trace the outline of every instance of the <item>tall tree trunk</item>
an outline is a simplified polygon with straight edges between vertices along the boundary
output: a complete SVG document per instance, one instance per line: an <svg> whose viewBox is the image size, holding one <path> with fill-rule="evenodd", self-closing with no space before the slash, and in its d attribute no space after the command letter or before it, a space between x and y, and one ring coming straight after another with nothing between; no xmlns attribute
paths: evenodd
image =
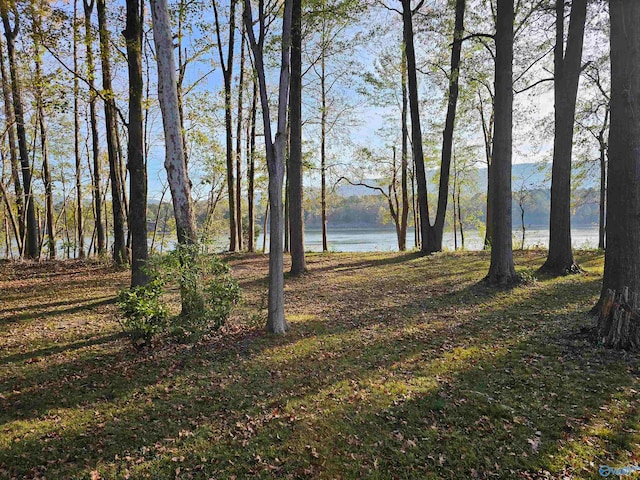
<svg viewBox="0 0 640 480"><path fill-rule="evenodd" d="M4 47L0 38L0 67L2 82L5 118L5 129L8 139L11 168L11 176L16 200L17 220L19 230L18 237L19 255L23 257L23 247L22 240L25 235L24 193L20 179L20 166L18 158L17 144L15 124L15 120L11 95L12 91L10 80L7 71L3 53Z"/></svg>
<svg viewBox="0 0 640 480"><path fill-rule="evenodd" d="M571 165L576 102L581 65L583 41L586 18L587 0L573 0L571 10L566 52L564 48L564 0L556 0L556 42L554 52L554 85L555 107L554 148L551 187L550 232L548 257L540 270L555 275L580 272L580 268L574 261L571 242Z"/></svg>
<svg viewBox="0 0 640 480"><path fill-rule="evenodd" d="M443 139L439 187L438 202L435 221L433 227L429 226L430 233L426 248L428 252L442 251L442 243L449 191L449 180L456 112L459 89L459 83L460 63L462 40L464 32L464 17L466 0L456 0L455 11L455 22L451 56L451 68L449 82L448 104Z"/></svg>
<svg viewBox="0 0 640 480"><path fill-rule="evenodd" d="M40 11L41 5L35 5L31 6L31 11L33 27L32 35L34 46L34 51L35 81L36 87L35 94L38 124L40 137L40 143L43 165L43 181L45 188L45 213L47 236L47 245L50 259L56 259L55 227L53 197L53 185L51 175L49 159L46 121L44 108L43 89L43 79L41 65L41 50L40 48L42 37Z"/></svg>
<svg viewBox="0 0 640 480"><path fill-rule="evenodd" d="M236 125L236 189L235 187L236 200L235 204L236 210L236 216L237 238L238 250L243 250L243 233L242 210L241 193L242 195L242 144L243 102L245 67L245 34L244 23L242 22L241 37L240 62L240 68L238 86L238 99Z"/></svg>
<svg viewBox="0 0 640 480"><path fill-rule="evenodd" d="M495 105L494 98L491 99L491 114L488 123L486 122L484 112L484 103L480 92L478 91L479 104L478 109L480 116L481 124L483 132L483 139L485 147L485 156L487 167L487 185L489 185L489 179L491 178L492 150L495 112ZM491 203L488 189L487 188L485 227L484 249L490 248L492 239L492 224Z"/></svg>
<svg viewBox="0 0 640 480"><path fill-rule="evenodd" d="M321 161L321 212L322 234L322 246L323 252L328 251L327 228L327 209L326 186L326 124L327 120L326 99L325 57L323 48L321 55L321 142L320 149Z"/></svg>
<svg viewBox="0 0 640 480"><path fill-rule="evenodd" d="M126 40L127 50L129 85L129 111L127 167L129 171L130 189L130 210L129 223L131 235L132 270L131 281L131 287L145 285L148 281L148 276L144 268L148 258L147 231L147 175L144 154L143 109L142 107L143 93L142 58L142 9L139 0L127 0L126 28L123 33Z"/></svg>
<svg viewBox="0 0 640 480"><path fill-rule="evenodd" d="M107 24L106 5L105 0L97 0L97 8L100 43L100 54L102 66L102 76L103 90L107 93L104 105L106 127L106 133L111 185L114 241L113 252L113 261L117 264L125 264L128 259L124 229L125 225L125 215L123 203L123 188L118 157L116 109L111 80L110 43L110 36Z"/></svg>
<svg viewBox="0 0 640 480"><path fill-rule="evenodd" d="M493 139L493 154L489 187L492 217L492 242L490 267L486 280L490 285L511 285L518 280L513 261L512 242L512 198L511 181L512 159L513 95L512 80L513 76L514 4L513 0L498 0L497 5L496 32L495 36L496 46L495 77L495 131Z"/></svg>
<svg viewBox="0 0 640 480"><path fill-rule="evenodd" d="M228 48L226 62L225 60L222 48L222 36L220 30L220 21L217 11L216 0L212 1L214 11L219 57L222 69L224 84L225 110L226 154L227 180L228 190L229 218L230 244L229 250L234 253L238 248L236 206L234 171L233 138L232 105L232 90L235 24L235 9L237 0L230 0L229 23L229 31Z"/></svg>
<svg viewBox="0 0 640 480"><path fill-rule="evenodd" d="M76 193L76 217L77 215L76 229L78 240L78 256L81 260L85 257L84 234L83 204L82 193L82 173L81 166L82 160L80 150L80 123L79 100L79 82L78 77L74 75L73 91L74 101L74 149ZM78 57L79 29L78 22L78 0L74 0L73 7L73 57L74 71L79 72Z"/></svg>
<svg viewBox="0 0 640 480"><path fill-rule="evenodd" d="M291 274L296 276L305 272L307 268L304 247L303 178L302 147L302 33L301 29L302 21L302 0L292 0L291 64L291 80L289 101L290 127L290 144L288 176L289 196L289 215L290 237L291 267Z"/></svg>
<svg viewBox="0 0 640 480"><path fill-rule="evenodd" d="M198 241L192 207L190 185L185 162L184 147L182 140L182 127L180 123L177 89L175 62L173 55L173 44L167 0L154 0L151 5L154 41L157 53L156 57L158 65L158 97L162 113L166 150L165 166L168 182L171 190L178 242L182 244L194 244Z"/></svg>
<svg viewBox="0 0 640 480"><path fill-rule="evenodd" d="M14 27L11 27L7 2L0 2L0 12L7 41L7 47L11 84L13 109L16 127L24 191L24 201L26 212L25 234L26 238L24 256L28 258L35 259L39 257L39 248L38 241L39 237L35 206L35 201L32 190L32 175L25 126L23 102L15 49L15 42L20 26L20 19L18 9L13 7Z"/></svg>
<svg viewBox="0 0 640 480"><path fill-rule="evenodd" d="M89 86L89 110L92 144L93 176L93 187L94 211L96 230L96 242L98 255L104 255L107 243L106 240L105 227L102 214L104 210L102 197L101 178L101 168L99 134L97 120L96 104L97 100L95 85L95 68L93 52L93 38L91 18L95 3L95 0L88 1L83 0L83 4L85 23L85 38L87 74L87 79Z"/></svg>
<svg viewBox="0 0 640 480"><path fill-rule="evenodd" d="M402 95L401 132L402 130L401 151L401 167L402 171L401 176L402 205L401 216L400 236L399 241L399 251L406 251L406 242L408 221L409 205L408 182L407 176L408 174L408 136L409 136L407 123L408 119L408 105L407 90L406 67L406 53L404 48L402 48L401 79Z"/></svg>
<svg viewBox="0 0 640 480"><path fill-rule="evenodd" d="M428 247L432 244L428 241L430 222L427 195L427 188L422 139L422 135L419 109L416 62L415 54L411 4L410 0L402 0L403 34L407 64L408 90L410 110L413 157L415 168L414 174L416 178L420 229L421 252L429 253Z"/></svg>
<svg viewBox="0 0 640 480"><path fill-rule="evenodd" d="M640 121L640 77L637 73L640 69L640 31L637 27L640 23L640 3L634 0L609 0L611 28L610 46L611 50L611 95L608 176L608 184L613 187L607 191L608 202L606 228L606 244L604 274L601 301L605 298L609 289L619 292L626 286L633 292L640 293L640 205Z"/></svg>
<svg viewBox="0 0 640 480"><path fill-rule="evenodd" d="M284 174L285 150L287 141L286 132L289 88L290 84L290 65L292 6L292 0L285 0L282 27L282 40L281 63L278 99L278 113L275 137L272 136L271 119L263 58L264 52L265 25L264 4L259 2L259 37L257 41L253 28L253 18L250 0L245 0L244 19L254 58L254 62L258 78L263 117L267 164L269 175L269 200L271 208L270 230L269 277L269 293L267 329L271 333L284 334L289 328L284 311L283 232L283 216L282 193Z"/></svg>
<svg viewBox="0 0 640 480"><path fill-rule="evenodd" d="M248 163L247 168L247 192L248 214L248 252L255 252L255 202L254 198L255 180L255 161L256 129L257 103L258 99L257 82L254 77L253 82L252 102L250 124L250 131L248 136L249 146L249 150L247 158ZM266 231L262 233L266 236Z"/></svg>

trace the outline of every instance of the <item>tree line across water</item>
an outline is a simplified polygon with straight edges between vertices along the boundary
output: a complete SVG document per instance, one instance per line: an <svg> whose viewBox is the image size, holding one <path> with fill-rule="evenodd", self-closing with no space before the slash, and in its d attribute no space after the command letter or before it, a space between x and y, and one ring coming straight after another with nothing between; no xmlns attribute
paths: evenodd
<svg viewBox="0 0 640 480"><path fill-rule="evenodd" d="M460 225L466 174L482 159L487 168L486 243L492 249L487 284L507 287L519 281L513 262L512 213L519 189L512 179L513 155L532 155L552 144L549 253L541 271L554 275L579 272L571 247L572 178L578 166L598 170L600 242L606 249L603 300L609 290L638 289L640 281L638 157L638 64L640 60L640 5L634 0L587 1L516 0L403 0L396 2L350 0L214 1L140 2L9 0L0 2L3 33L1 63L4 115L2 189L5 244L16 244L22 258L54 257L61 222L74 233L78 255L110 253L115 263L132 265L132 287L148 283L147 176L158 131L154 120L162 118L166 178L178 244L185 246L202 244L203 234L222 225L220 204L226 204L229 251L255 250L256 192L261 187L269 222L270 244L268 331L285 333L283 258L285 243L291 254L293 276L305 272L303 173L319 185L324 250L330 194L340 181L358 185L372 171L384 180L374 187L383 196L398 234L399 249L405 250L408 224L416 224L421 254L439 252L448 215ZM384 113L377 142L350 146L349 132L359 127L356 93ZM553 106L538 123L531 112L553 97ZM437 168L437 186L428 185L428 169ZM204 214L196 225L194 194ZM220 96L210 94L217 76ZM347 148L352 161L343 165Z"/></svg>

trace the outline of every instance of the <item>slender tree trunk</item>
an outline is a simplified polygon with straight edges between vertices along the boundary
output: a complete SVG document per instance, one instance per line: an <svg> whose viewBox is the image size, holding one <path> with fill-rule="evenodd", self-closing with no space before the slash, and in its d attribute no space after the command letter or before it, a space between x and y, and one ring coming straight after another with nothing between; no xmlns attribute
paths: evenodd
<svg viewBox="0 0 640 480"><path fill-rule="evenodd" d="M5 121L5 129L8 139L11 168L11 176L15 194L17 214L17 220L19 228L19 232L16 238L19 238L18 244L19 248L19 256L22 257L24 247L22 243L25 233L24 198L24 193L20 179L20 166L18 158L17 143L12 99L11 96L12 92L10 80L7 71L3 53L4 47L0 38L0 68L2 79L2 87L4 103Z"/></svg>
<svg viewBox="0 0 640 480"><path fill-rule="evenodd" d="M271 333L284 334L289 328L284 312L283 238L283 216L282 193L284 174L285 150L287 141L286 133L288 102L290 82L290 64L292 8L292 0L285 0L282 27L282 44L280 76L278 98L278 113L275 137L272 137L271 120L263 59L265 31L266 27L262 1L259 7L259 23L260 33L257 41L253 29L253 18L250 0L245 0L244 19L253 53L256 70L258 78L263 117L267 164L269 175L269 200L271 207L269 269L269 299L267 329Z"/></svg>
<svg viewBox="0 0 640 480"><path fill-rule="evenodd" d="M81 166L82 160L80 150L80 123L79 100L79 81L77 76L74 76L73 90L74 100L74 149L76 193L76 213L77 217L76 228L78 240L78 257L82 260L85 256L83 209L82 186L82 177ZM74 0L73 9L73 55L74 71L79 72L78 55L79 31L78 26L78 0Z"/></svg>
<svg viewBox="0 0 640 480"><path fill-rule="evenodd" d="M399 241L399 247L400 251L406 251L406 242L408 221L409 205L408 182L408 128L407 124L408 108L406 69L406 53L404 48L402 48L401 78L402 96L402 100L401 129L402 133L401 148L401 167L402 171L401 176L402 205L401 216L401 225L400 229L401 235Z"/></svg>
<svg viewBox="0 0 640 480"><path fill-rule="evenodd" d="M449 191L449 180L456 112L459 89L459 83L460 63L462 40L464 32L464 17L466 0L456 0L454 36L452 45L451 60L451 68L449 82L448 104L443 138L438 201L436 216L434 226L429 228L432 232L429 238L429 244L426 248L428 252L442 251L442 243Z"/></svg>
<svg viewBox="0 0 640 480"><path fill-rule="evenodd" d="M492 151L495 103L493 97L491 100L491 113L488 124L485 120L484 111L484 104L480 92L478 92L479 102L478 110L479 110L485 148L485 155L487 166L487 185L489 185L489 180L491 177ZM486 207L484 249L490 248L492 240L492 220L490 196L488 189L487 190Z"/></svg>
<svg viewBox="0 0 640 480"><path fill-rule="evenodd" d="M599 209L599 234L598 249L605 249L606 243L605 233L606 223L607 195L607 146L604 135L607 126L601 131L599 136L600 152L600 156L599 160L600 170ZM607 110L607 118L609 114Z"/></svg>
<svg viewBox="0 0 640 480"><path fill-rule="evenodd" d="M142 58L142 9L139 0L127 0L126 28L123 33L126 40L128 64L129 88L128 156L127 163L130 179L130 221L132 264L131 287L145 285L148 281L148 276L144 268L148 258L147 231L147 175L144 154L143 109L142 107L143 93Z"/></svg>
<svg viewBox="0 0 640 480"><path fill-rule="evenodd" d="M290 127L290 146L288 175L289 197L290 246L291 256L291 274L295 276L300 275L307 270L304 246L303 179L302 148L302 33L301 29L302 23L302 0L292 0L291 71L291 81L289 101Z"/></svg>
<svg viewBox="0 0 640 480"><path fill-rule="evenodd" d="M158 65L158 98L162 112L166 151L165 166L168 182L171 190L178 242L182 244L194 244L198 241L192 207L190 185L185 162L184 147L182 140L182 127L180 123L175 62L173 55L173 44L168 9L167 0L154 0L151 5L154 41L157 53L156 57Z"/></svg>
<svg viewBox="0 0 640 480"><path fill-rule="evenodd" d="M56 258L55 223L54 218L53 191L53 185L51 177L48 148L48 143L46 122L43 97L43 79L41 65L41 50L40 48L42 35L41 28L41 22L39 10L41 5L32 5L31 10L33 28L32 37L34 45L34 53L35 81L36 87L35 94L38 124L40 137L40 143L43 165L43 181L45 188L45 213L47 236L47 245L49 253L49 258L52 260Z"/></svg>
<svg viewBox="0 0 640 480"><path fill-rule="evenodd" d="M251 112L249 140L250 144L249 147L247 175L247 192L248 214L248 252L255 252L255 201L254 197L255 169L255 152L257 103L258 99L257 84L255 78L253 82L252 103ZM267 235L265 230L264 234Z"/></svg>
<svg viewBox="0 0 640 480"><path fill-rule="evenodd" d="M490 285L511 285L518 280L513 261L512 242L512 198L511 181L512 159L513 95L512 79L513 75L514 5L513 0L498 0L497 5L496 32L495 36L496 46L495 79L495 132L493 140L493 155L489 188L492 216L492 242L490 267L486 280Z"/></svg>
<svg viewBox="0 0 640 480"><path fill-rule="evenodd" d="M245 73L245 30L244 23L241 22L242 26L241 31L240 68L238 86L238 98L236 126L236 189L235 187L236 200L235 204L236 210L237 242L239 251L243 249L243 232L242 209L241 194L242 196L242 140L243 106L244 79Z"/></svg>
<svg viewBox="0 0 640 480"><path fill-rule="evenodd" d="M7 2L0 2L0 10L6 38L11 84L13 109L16 126L19 153L22 173L24 192L24 202L26 210L26 226L25 233L26 237L24 253L25 257L35 259L39 257L39 250L38 241L39 235L35 207L35 200L32 190L32 168L29 156L25 125L22 92L19 76L15 48L15 42L20 26L20 18L17 8L13 8L14 28L11 27Z"/></svg>
<svg viewBox="0 0 640 480"><path fill-rule="evenodd" d="M422 139L421 123L419 109L416 60L415 56L413 26L411 4L410 0L402 0L403 34L407 62L408 92L410 109L412 146L416 180L420 228L421 253L429 253L429 246L433 243L428 240L430 223L427 195L427 188Z"/></svg>
<svg viewBox="0 0 640 480"><path fill-rule="evenodd" d="M216 2L213 0L218 45L219 59L221 64L224 82L225 112L226 152L227 181L228 189L230 244L229 251L234 252L238 250L236 202L234 173L233 137L232 106L232 90L235 24L235 10L237 0L230 0L228 49L226 61L225 60L222 48L222 37L220 31L220 21L218 17Z"/></svg>
<svg viewBox="0 0 640 480"><path fill-rule="evenodd" d="M97 7L100 43L100 52L102 67L102 78L103 88L106 93L106 98L104 105L106 127L106 135L110 172L114 237L113 260L116 264L126 264L128 257L126 250L126 240L124 231L125 225L125 215L123 203L123 186L121 180L120 168L118 157L116 110L111 81L110 42L110 36L107 24L106 7L106 0L97 0Z"/></svg>
<svg viewBox="0 0 640 480"><path fill-rule="evenodd" d="M92 140L93 180L94 216L95 216L97 249L98 255L104 255L107 243L106 238L105 227L102 214L104 210L102 197L101 176L100 144L96 108L97 96L95 92L95 67L93 53L93 38L91 18L95 3L95 0L88 1L83 0L83 5L85 21L85 38L87 73L87 78L89 86L89 104L91 135Z"/></svg>
<svg viewBox="0 0 640 480"><path fill-rule="evenodd" d="M326 186L326 120L327 116L326 103L326 86L324 49L321 58L321 143L320 147L321 161L321 211L322 233L322 244L323 252L328 251L327 228L327 209Z"/></svg>
<svg viewBox="0 0 640 480"><path fill-rule="evenodd" d="M540 271L557 275L569 273L576 273L581 270L574 260L571 242L571 165L576 102L581 65L583 41L586 18L587 0L573 0L571 8L570 20L566 52L564 48L564 0L556 0L556 36L554 68L555 123L551 189L550 234L548 256Z"/></svg>

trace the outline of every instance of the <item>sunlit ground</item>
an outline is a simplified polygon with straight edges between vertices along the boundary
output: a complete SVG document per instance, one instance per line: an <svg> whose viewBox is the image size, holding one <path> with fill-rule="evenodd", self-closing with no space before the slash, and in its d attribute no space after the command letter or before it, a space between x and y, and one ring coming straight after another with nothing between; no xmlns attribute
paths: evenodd
<svg viewBox="0 0 640 480"><path fill-rule="evenodd" d="M223 331L193 347L163 340L149 353L136 353L119 333L114 296L127 282L127 272L96 264L68 262L38 266L2 264L0 277L0 478L305 478L599 478L599 465L618 467L640 464L638 356L602 350L590 337L588 312L599 294L603 258L600 253L588 252L577 255L585 275L532 281L511 291L491 291L478 284L488 269L488 253L444 254L427 257L398 253L309 255L310 274L286 281L287 314L293 330L279 338L264 334L267 259L260 255L242 255L229 258L243 289L244 301ZM544 252L530 251L516 254L517 269L530 277L544 260Z"/></svg>

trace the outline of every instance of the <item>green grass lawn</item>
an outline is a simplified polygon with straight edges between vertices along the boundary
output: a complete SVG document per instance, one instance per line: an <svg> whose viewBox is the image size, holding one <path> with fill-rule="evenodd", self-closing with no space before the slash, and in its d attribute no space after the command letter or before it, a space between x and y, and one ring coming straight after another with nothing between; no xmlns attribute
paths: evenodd
<svg viewBox="0 0 640 480"><path fill-rule="evenodd" d="M128 272L103 265L63 262L39 265L0 264L0 478L95 479L249 478L505 478L600 478L598 467L640 465L639 356L603 350L591 339L589 311L599 295L603 255L584 251L577 256L586 274L555 279L541 279L508 291L487 290L479 283L488 269L487 253L441 254L427 257L393 253L308 255L310 274L298 279L287 278L285 295L291 332L280 338L264 333L267 258L260 255L230 256L233 271L243 289L243 301L225 328L192 347L161 340L151 352L136 353L119 333L114 296L128 281ZM544 252L516 253L517 270L532 272L544 261Z"/></svg>

